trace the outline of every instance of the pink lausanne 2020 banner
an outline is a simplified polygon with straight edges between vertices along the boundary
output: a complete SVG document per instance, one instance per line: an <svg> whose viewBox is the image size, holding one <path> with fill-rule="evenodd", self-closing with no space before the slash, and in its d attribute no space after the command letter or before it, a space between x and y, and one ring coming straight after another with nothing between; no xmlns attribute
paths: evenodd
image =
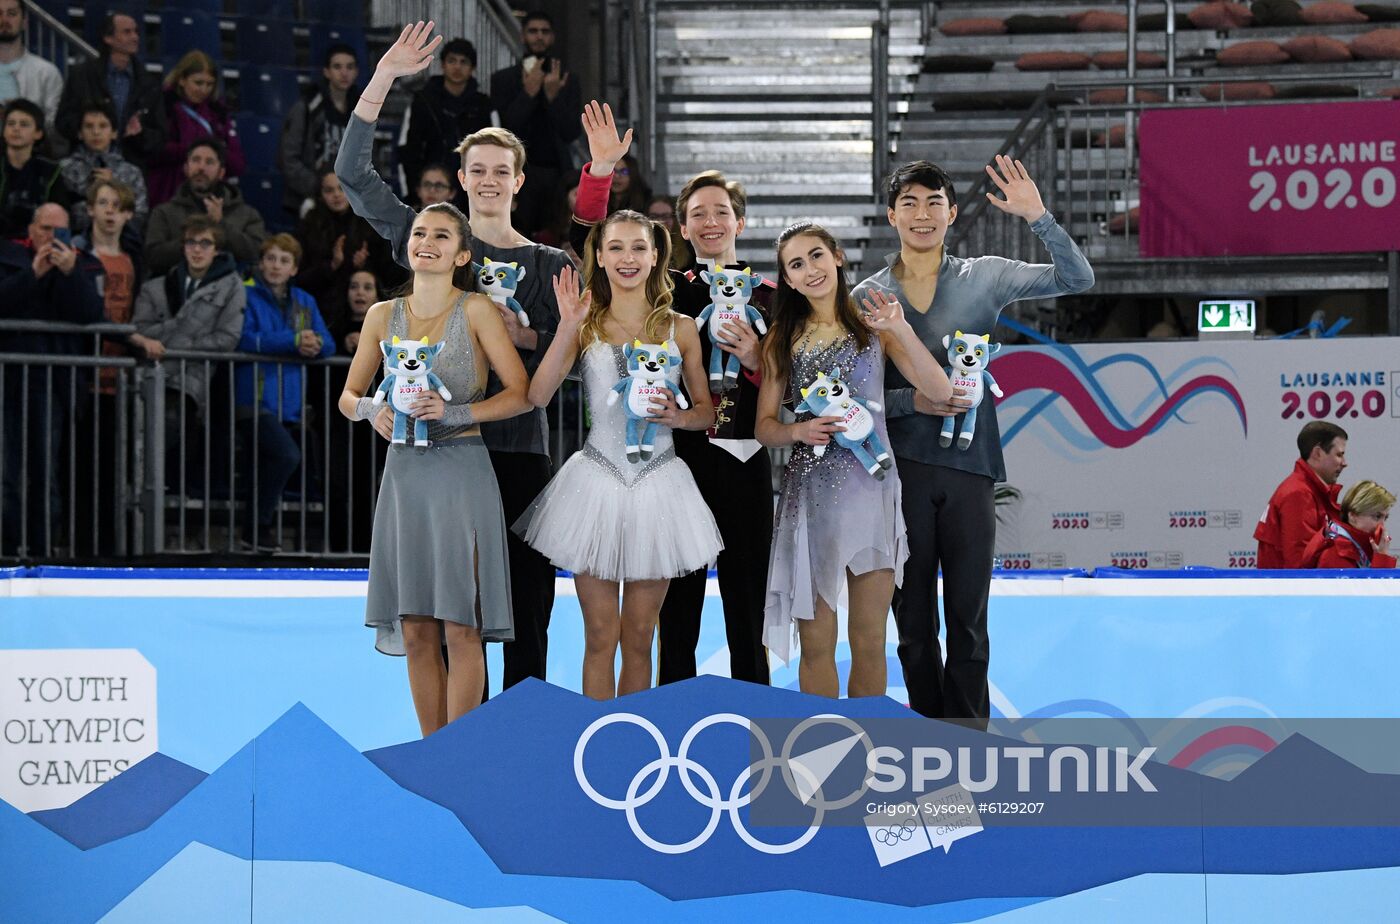
<svg viewBox="0 0 1400 924"><path fill-rule="evenodd" d="M1151 110L1140 118L1140 253L1146 257L1193 257L1400 250L1400 204L1397 200L1397 159L1400 155L1400 101Z"/></svg>

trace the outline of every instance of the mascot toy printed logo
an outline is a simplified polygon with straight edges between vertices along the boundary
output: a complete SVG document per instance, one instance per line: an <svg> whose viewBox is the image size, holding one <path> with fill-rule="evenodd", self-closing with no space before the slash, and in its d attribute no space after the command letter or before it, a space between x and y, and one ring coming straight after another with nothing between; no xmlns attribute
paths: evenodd
<svg viewBox="0 0 1400 924"><path fill-rule="evenodd" d="M408 424L411 420L414 428L414 446L428 447L428 422L421 418L414 419L411 415L414 403L427 391L437 391L444 401L451 401L451 393L439 377L431 371L433 362L444 346L443 341L429 346L426 340L402 340L395 335L391 340L379 342L384 356L385 375L374 395L372 404L378 406L388 400L394 414L392 444L406 445Z"/></svg>
<svg viewBox="0 0 1400 924"><path fill-rule="evenodd" d="M679 408L689 408L687 400L669 381L668 372L681 366L680 348L668 341L661 344L646 344L636 340L624 348L627 365L627 376L614 385L608 396L608 406L615 405L620 398L624 399L626 415L626 453L629 462L647 461L652 457L658 424L650 418L656 409L652 402L668 394L673 396Z"/></svg>

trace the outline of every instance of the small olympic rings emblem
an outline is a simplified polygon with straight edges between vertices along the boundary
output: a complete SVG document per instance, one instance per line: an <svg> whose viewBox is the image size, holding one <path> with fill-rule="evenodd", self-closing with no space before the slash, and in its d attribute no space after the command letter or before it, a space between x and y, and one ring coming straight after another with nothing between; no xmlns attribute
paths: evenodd
<svg viewBox="0 0 1400 924"><path fill-rule="evenodd" d="M874 836L877 841L888 846L893 846L898 843L911 839L916 829L915 824L906 822L902 824L877 829Z"/></svg>
<svg viewBox="0 0 1400 924"><path fill-rule="evenodd" d="M822 781L800 761L792 761L792 746L805 731L818 724L839 724L860 735L867 754L874 748L868 736L853 720L833 715L814 716L799 723L789 735L780 754L775 757L771 743L761 729L744 716L728 713L710 715L698 721L686 732L674 757L661 731L645 717L629 713L612 713L598 718L584 730L576 745L573 762L576 779L585 794L598 805L625 812L630 829L640 842L656 852L675 855L689 852L708 842L726 811L738 836L754 850L775 855L792 853L809 843L816 834L827 811L842 808L856 802L868 788L868 778L863 781L860 789L840 800L828 801L822 791ZM594 788L584 769L584 753L594 734L613 724L633 724L646 732L656 744L660 756L641 767L631 780L623 799L607 797ZM814 810L813 820L802 834L790 842L775 845L760 840L748 830L739 811L760 795L769 784L774 768L781 768L783 778L791 792ZM636 811L651 802L664 787L674 767L687 794L712 812L705 826L696 836L682 843L662 842L643 830ZM748 731L759 744L763 758L745 766L724 796L711 771L689 757L689 750L701 732L720 724L736 725ZM743 791L756 771L759 775L748 794ZM654 774L656 778L643 790L643 783Z"/></svg>

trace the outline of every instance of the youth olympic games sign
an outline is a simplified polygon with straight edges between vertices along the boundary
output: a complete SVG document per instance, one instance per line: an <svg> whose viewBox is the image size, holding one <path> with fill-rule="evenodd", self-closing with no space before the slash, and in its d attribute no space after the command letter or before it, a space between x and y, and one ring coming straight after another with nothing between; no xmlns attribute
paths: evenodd
<svg viewBox="0 0 1400 924"><path fill-rule="evenodd" d="M0 799L25 812L66 807L158 750L156 688L156 671L140 652L133 649L0 649L0 731L5 746L0 751Z"/></svg>
<svg viewBox="0 0 1400 924"><path fill-rule="evenodd" d="M1274 488L1289 473L1297 456L1295 436L1308 420L1329 420L1350 434L1343 486L1370 478L1397 492L1400 481L1400 337L1317 340L1197 342L1022 347L1003 351L991 366L1006 395L997 405L1009 478L999 509L997 548L1005 569L1076 567L1174 568L1186 565L1255 568L1254 529Z"/></svg>
<svg viewBox="0 0 1400 924"><path fill-rule="evenodd" d="M1388 101L1217 108L1162 109L1145 112L1140 119L1141 255L1148 257L1175 257L1385 251L1400 249L1400 204L1397 200L1397 175L1400 171L1400 106Z"/></svg>

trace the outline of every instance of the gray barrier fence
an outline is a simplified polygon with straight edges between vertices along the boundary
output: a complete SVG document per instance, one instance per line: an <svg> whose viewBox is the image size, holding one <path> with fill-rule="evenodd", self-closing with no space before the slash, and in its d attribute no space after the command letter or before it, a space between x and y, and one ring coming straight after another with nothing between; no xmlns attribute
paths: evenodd
<svg viewBox="0 0 1400 924"><path fill-rule="evenodd" d="M18 332L63 338L68 351L49 353L0 352L0 404L5 419L0 439L0 524L0 560L86 561L197 554L306 556L321 559L360 558L368 553L376 495L387 444L366 422L346 420L336 407L350 363L347 357L307 360L294 356L169 350L154 363L115 353L133 328L108 324L88 326L13 321L0 323L0 345ZM556 466L581 445L587 425L578 381L567 381L549 408L552 453Z"/></svg>

